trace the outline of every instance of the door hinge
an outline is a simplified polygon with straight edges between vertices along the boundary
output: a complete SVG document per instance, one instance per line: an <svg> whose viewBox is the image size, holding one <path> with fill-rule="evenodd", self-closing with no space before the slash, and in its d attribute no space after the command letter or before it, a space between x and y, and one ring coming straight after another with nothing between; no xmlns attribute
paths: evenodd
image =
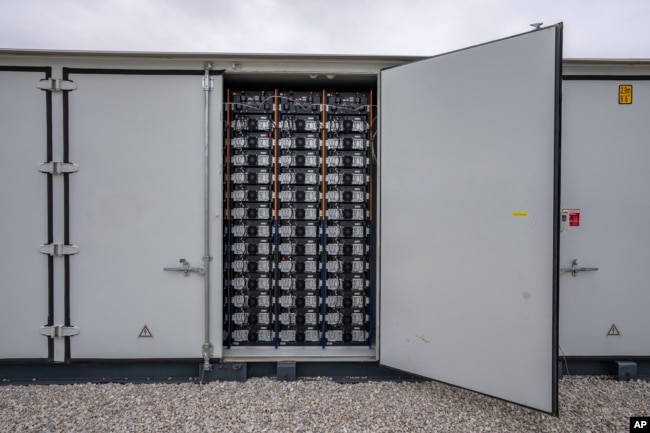
<svg viewBox="0 0 650 433"><path fill-rule="evenodd" d="M210 71L212 67L212 63L210 62L205 62L204 67L204 74L202 80L202 87L204 91L212 91L214 88L214 81L212 77L210 75Z"/></svg>
<svg viewBox="0 0 650 433"><path fill-rule="evenodd" d="M40 333L51 338L60 338L73 336L79 334L80 332L79 328L74 326L54 325L49 326L42 326L40 329Z"/></svg>
<svg viewBox="0 0 650 433"><path fill-rule="evenodd" d="M74 81L68 80L64 80L60 78L46 78L39 81L37 88L42 90L56 92L77 90L77 85Z"/></svg>
<svg viewBox="0 0 650 433"><path fill-rule="evenodd" d="M79 168L76 164L65 162L61 162L49 161L51 162L46 162L39 165L38 169L40 172L47 173L54 175L60 174L64 174L77 172Z"/></svg>
<svg viewBox="0 0 650 433"><path fill-rule="evenodd" d="M74 245L56 244L52 244L44 244L39 246L39 252L45 254L52 256L56 256L71 255L79 253L79 248Z"/></svg>
<svg viewBox="0 0 650 433"><path fill-rule="evenodd" d="M212 77L203 77L202 82L202 87L204 91L208 90L210 91L214 90L214 81Z"/></svg>

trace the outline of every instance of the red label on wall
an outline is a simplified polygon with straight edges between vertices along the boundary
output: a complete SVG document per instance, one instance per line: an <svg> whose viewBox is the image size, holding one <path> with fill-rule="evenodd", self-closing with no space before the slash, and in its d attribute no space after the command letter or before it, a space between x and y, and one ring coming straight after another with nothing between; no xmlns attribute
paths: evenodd
<svg viewBox="0 0 650 433"><path fill-rule="evenodd" d="M564 213L568 213L569 217L569 226L571 227L575 227L580 226L580 209L563 209L562 212Z"/></svg>

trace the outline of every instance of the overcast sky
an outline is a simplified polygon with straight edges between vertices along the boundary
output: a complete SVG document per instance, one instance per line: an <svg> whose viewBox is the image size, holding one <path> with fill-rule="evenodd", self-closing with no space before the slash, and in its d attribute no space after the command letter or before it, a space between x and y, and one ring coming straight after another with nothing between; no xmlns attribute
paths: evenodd
<svg viewBox="0 0 650 433"><path fill-rule="evenodd" d="M528 31L530 23L541 22L548 25L564 21L564 58L650 58L650 0L231 0L0 0L0 48L125 51L365 54L414 55L433 55Z"/></svg>

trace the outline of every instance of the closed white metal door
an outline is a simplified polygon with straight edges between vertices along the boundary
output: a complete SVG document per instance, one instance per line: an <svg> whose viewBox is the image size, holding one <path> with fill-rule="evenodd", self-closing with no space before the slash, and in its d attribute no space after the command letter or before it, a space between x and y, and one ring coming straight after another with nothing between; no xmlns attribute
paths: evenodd
<svg viewBox="0 0 650 433"><path fill-rule="evenodd" d="M196 272L164 272L165 267L200 267L204 265L204 94L200 75L165 75L153 73L112 73L70 71L69 78L77 83L78 89L69 95L69 156L79 167L79 172L69 179L69 237L81 249L70 261L69 288L69 314L71 323L80 329L80 333L70 339L72 358L201 358L204 335L204 276ZM212 239L215 254L220 253L221 230L215 226ZM213 177L213 192L219 194L220 176L216 172ZM220 344L221 317L217 317L214 336ZM213 104L221 109L221 90L213 99ZM217 343L215 356L219 358L221 345ZM215 199L217 210L221 202L220 194ZM220 271L212 279L219 282ZM221 89L219 76L215 87Z"/></svg>
<svg viewBox="0 0 650 433"><path fill-rule="evenodd" d="M559 194L556 159L559 155L559 94L561 78L561 24L529 33L383 71L381 75L380 224L380 363L555 414L557 410L556 347L557 319L557 258Z"/></svg>
<svg viewBox="0 0 650 433"><path fill-rule="evenodd" d="M0 184L0 238L2 242L2 251L0 255L0 359L15 358L48 358L48 338L40 333L40 327L46 325L51 317L48 310L48 299L50 295L48 273L48 257L39 252L39 246L48 243L48 214L47 175L38 171L39 165L48 160L48 113L46 101L47 93L37 88L39 81L46 78L46 71L6 70L0 70L0 168L3 180Z"/></svg>
<svg viewBox="0 0 650 433"><path fill-rule="evenodd" d="M650 232L647 227L650 217L650 202L648 198L650 149L650 76L644 80L631 77L567 77L564 82L563 105L562 208L566 210L569 221L561 235L561 265L566 271L561 274L560 345L566 356L612 357L650 356L650 315L647 311L650 304L648 261L650 257ZM631 104L619 103L619 91L626 92L618 86L631 86Z"/></svg>

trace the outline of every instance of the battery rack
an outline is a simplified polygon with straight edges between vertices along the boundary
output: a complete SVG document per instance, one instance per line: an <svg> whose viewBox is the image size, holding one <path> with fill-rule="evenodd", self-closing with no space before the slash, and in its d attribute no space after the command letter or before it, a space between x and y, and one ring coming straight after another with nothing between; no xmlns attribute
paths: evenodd
<svg viewBox="0 0 650 433"><path fill-rule="evenodd" d="M227 98L233 102L226 105L228 122L226 130L225 187L225 249L224 253L226 280L224 287L225 296L226 344L271 344L274 340L273 288L274 282L273 202L274 126L275 97L262 92L255 93L229 92Z"/></svg>
<svg viewBox="0 0 650 433"><path fill-rule="evenodd" d="M372 245L372 92L287 91L227 90L225 107L224 194L225 235L224 244L224 346L323 346L370 345L373 331Z"/></svg>

